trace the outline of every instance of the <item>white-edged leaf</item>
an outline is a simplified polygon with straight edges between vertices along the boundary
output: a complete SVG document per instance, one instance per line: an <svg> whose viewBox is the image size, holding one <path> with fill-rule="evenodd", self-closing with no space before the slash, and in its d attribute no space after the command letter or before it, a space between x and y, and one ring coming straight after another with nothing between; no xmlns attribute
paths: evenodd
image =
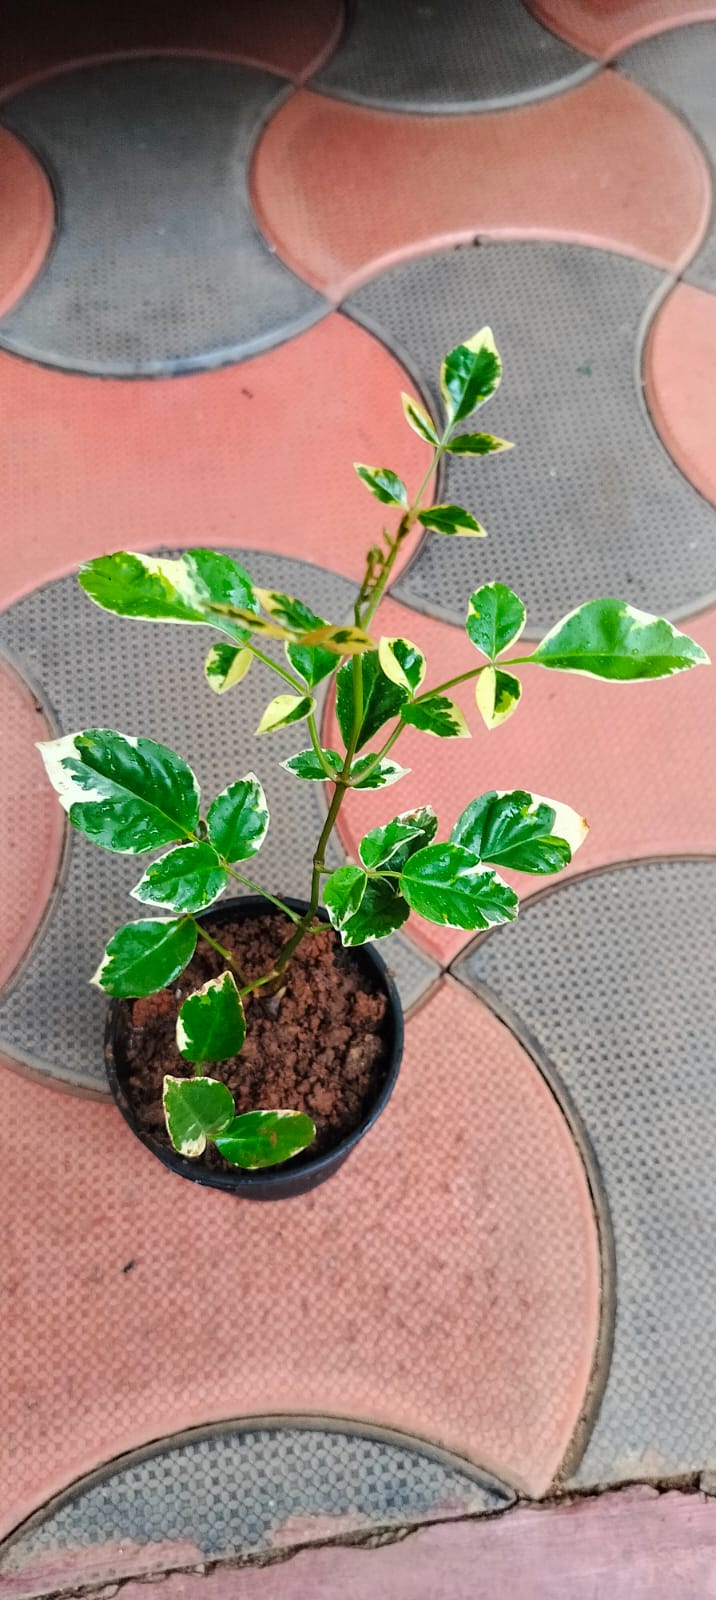
<svg viewBox="0 0 716 1600"><path fill-rule="evenodd" d="M91 982L105 992L118 998L145 997L173 982L184 969L194 953L197 939L196 924L189 918L165 920L139 920L120 927L108 943L103 959Z"/></svg>
<svg viewBox="0 0 716 1600"><path fill-rule="evenodd" d="M476 681L475 692L476 705L488 729L494 729L506 721L517 708L522 694L522 687L519 679L512 674L491 665L483 669Z"/></svg>
<svg viewBox="0 0 716 1600"><path fill-rule="evenodd" d="M229 1125L234 1115L234 1101L229 1089L219 1081L208 1077L180 1078L165 1074L163 1082L163 1106L166 1126L173 1148L186 1158L196 1158L204 1152L208 1138L213 1138Z"/></svg>
<svg viewBox="0 0 716 1600"><path fill-rule="evenodd" d="M425 658L419 648L408 640L400 637L383 637L379 642L378 650L380 665L388 678L412 695L418 690L424 679L426 668Z"/></svg>
<svg viewBox="0 0 716 1600"><path fill-rule="evenodd" d="M350 768L350 775L351 785L358 789L376 789L392 785L407 775L410 769L405 769L389 758L383 757L371 772L366 771L374 758L371 754L367 754L356 759Z"/></svg>
<svg viewBox="0 0 716 1600"><path fill-rule="evenodd" d="M176 1032L177 1047L184 1058L195 1064L225 1060L238 1054L243 1046L246 1033L246 1024L242 1000L232 973L227 970L213 978L185 999L178 1014ZM233 1101L229 1115L233 1115Z"/></svg>
<svg viewBox="0 0 716 1600"><path fill-rule="evenodd" d="M438 504L418 513L418 519L425 528L446 535L464 537L486 537L486 529L477 521L473 515L460 506L453 504Z"/></svg>
<svg viewBox="0 0 716 1600"><path fill-rule="evenodd" d="M195 914L214 902L227 886L228 876L211 844L203 840L177 846L150 864L139 883L131 890L132 897L142 902L179 913Z"/></svg>
<svg viewBox="0 0 716 1600"><path fill-rule="evenodd" d="M449 453L457 455L472 455L481 456L505 452L514 448L512 443L501 438L488 433L467 433L452 438L446 447Z"/></svg>
<svg viewBox="0 0 716 1600"><path fill-rule="evenodd" d="M409 914L409 908L399 892L397 882L386 878L369 878L358 868L346 867L340 869L325 881L323 891L324 901L333 925L339 931L344 947L354 947L387 936L403 925ZM333 883L342 874L340 884Z"/></svg>
<svg viewBox="0 0 716 1600"><path fill-rule="evenodd" d="M346 864L326 877L322 888L323 901L333 926L338 928L358 910L368 881L366 873L356 866Z"/></svg>
<svg viewBox="0 0 716 1600"><path fill-rule="evenodd" d="M709 657L701 646L666 620L641 611L618 599L602 598L589 601L578 607L555 625L532 653L530 660L544 668L594 676L612 681L642 681L663 678L698 665L709 665Z"/></svg>
<svg viewBox="0 0 716 1600"><path fill-rule="evenodd" d="M407 488L402 479L390 469L373 467L360 463L354 463L354 469L361 480L378 500L385 504L397 505L407 509L408 503Z"/></svg>
<svg viewBox="0 0 716 1600"><path fill-rule="evenodd" d="M194 774L182 759L166 747L151 740L125 735L110 729L89 729L37 744L49 778L72 825L104 849L120 853L137 854L179 840L195 829L199 814L199 788Z"/></svg>
<svg viewBox="0 0 716 1600"><path fill-rule="evenodd" d="M513 920L517 913L518 902L516 893L506 884L470 850L453 843L435 843L427 846L408 859L399 879L401 891L411 908L428 920L437 924L473 931Z"/></svg>
<svg viewBox="0 0 716 1600"><path fill-rule="evenodd" d="M483 585L471 595L465 624L468 637L476 648L492 661L520 638L526 622L526 609L523 603L513 591L498 581Z"/></svg>
<svg viewBox="0 0 716 1600"><path fill-rule="evenodd" d="M299 752L280 763L283 768L294 775L308 781L329 781L339 775L343 766L344 759L337 751L330 749L323 749L323 755L332 770L330 776L326 772L312 747Z"/></svg>
<svg viewBox="0 0 716 1600"><path fill-rule="evenodd" d="M358 751L392 718L398 716L407 697L405 689L391 681L386 675L380 663L378 649L361 656L362 690L363 710L357 747ZM351 738L354 713L353 663L345 662L336 675L336 716L344 743L348 745Z"/></svg>
<svg viewBox="0 0 716 1600"><path fill-rule="evenodd" d="M415 433L433 446L437 446L439 441L437 429L425 408L416 400L405 392L401 392L401 402L404 415L409 425Z"/></svg>
<svg viewBox="0 0 716 1600"><path fill-rule="evenodd" d="M429 698L405 705L401 712L402 720L407 724L440 738L470 738L471 733L460 707L445 695L435 695Z"/></svg>
<svg viewBox="0 0 716 1600"><path fill-rule="evenodd" d="M253 658L253 652L249 649L226 642L218 642L208 653L204 667L204 673L209 686L218 694L223 694L242 680L250 668Z"/></svg>
<svg viewBox="0 0 716 1600"><path fill-rule="evenodd" d="M102 608L121 616L179 623L212 625L236 636L240 631L234 622L213 614L210 607L227 605L253 613L257 606L251 578L244 568L225 552L200 548L187 551L178 558L159 558L142 553L122 551L92 559L80 567L78 581L86 593Z"/></svg>
<svg viewBox="0 0 716 1600"><path fill-rule="evenodd" d="M366 868L388 868L392 871L400 871L411 854L431 842L437 829L438 818L431 807L422 807L400 814L388 822L369 831L360 841L359 850L360 858Z"/></svg>
<svg viewBox="0 0 716 1600"><path fill-rule="evenodd" d="M248 1170L274 1166L288 1160L309 1146L315 1138L315 1125L306 1114L290 1110L258 1110L237 1115L215 1139L216 1146L224 1158L232 1164Z"/></svg>
<svg viewBox="0 0 716 1600"><path fill-rule="evenodd" d="M291 694L281 694L273 699L266 708L255 731L257 735L266 733L302 720L314 710L316 702L312 696L299 697Z"/></svg>
<svg viewBox="0 0 716 1600"><path fill-rule="evenodd" d="M208 837L220 855L230 863L251 858L260 850L269 827L269 811L263 787L255 774L251 773L231 784L217 796L210 806L207 816Z"/></svg>
<svg viewBox="0 0 716 1600"><path fill-rule="evenodd" d="M445 357L441 368L440 383L448 420L455 423L468 416L494 393L499 384L502 370L491 329L485 326L474 335L457 346Z"/></svg>
<svg viewBox="0 0 716 1600"><path fill-rule="evenodd" d="M374 640L362 629L353 625L344 625L325 624L304 635L301 642L305 647L319 647L328 651L337 656L362 654L375 649Z"/></svg>
<svg viewBox="0 0 716 1600"><path fill-rule="evenodd" d="M465 847L486 862L508 869L541 874L556 872L568 864L587 836L588 825L584 817L567 805L526 791L489 791L470 803L457 820L451 834L452 842Z"/></svg>

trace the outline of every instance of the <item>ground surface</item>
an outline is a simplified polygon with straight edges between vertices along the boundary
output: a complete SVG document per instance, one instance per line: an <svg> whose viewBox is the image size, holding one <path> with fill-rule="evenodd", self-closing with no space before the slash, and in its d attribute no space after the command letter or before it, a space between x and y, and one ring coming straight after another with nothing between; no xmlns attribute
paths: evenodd
<svg viewBox="0 0 716 1600"><path fill-rule="evenodd" d="M430 397L441 354L489 319L507 367L489 422L519 449L480 468L453 459L439 498L465 500L489 527L489 543L427 538L394 583L380 631L414 638L447 678L465 669L465 596L489 577L512 583L528 601L531 638L590 593L613 593L682 621L712 655L716 646L716 239L712 219L716 149L716 5L683 0L457 0L449 7L357 0L347 21L339 0L184 8L131 3L114 12L34 3L7 5L0 21L0 493L3 514L0 637L3 719L2 1125L0 1598L17 1600L160 1575L167 1600L363 1595L659 1600L716 1596L716 1295L714 1288L716 1085L716 801L711 737L716 699L712 672L617 691L579 678L529 683L528 706L504 729L475 737L451 748L407 734L401 791L355 795L332 858L351 856L365 827L428 800L446 825L480 789L524 787L565 800L590 817L591 837L563 879L530 897L518 925L478 940L412 922L387 947L408 1012L400 1086L379 1125L330 1184L304 1198L265 1208L181 1183L134 1141L108 1101L102 1066L102 999L86 985L137 870L67 838L33 746L41 735L103 722L176 745L215 788L226 782L226 747L258 760L250 736L267 694L255 676L221 703L202 688L195 630L141 630L91 609L71 577L79 560L109 549L218 545L236 551L261 583L299 593L323 615L345 616L376 517L350 462L388 462L413 484L423 473L424 447L402 423L399 389ZM289 729L260 752L274 822L262 865L274 888L304 893L297 846L321 823L322 797L276 767L296 746ZM435 1108L448 1102L466 1134L459 1144Z"/></svg>

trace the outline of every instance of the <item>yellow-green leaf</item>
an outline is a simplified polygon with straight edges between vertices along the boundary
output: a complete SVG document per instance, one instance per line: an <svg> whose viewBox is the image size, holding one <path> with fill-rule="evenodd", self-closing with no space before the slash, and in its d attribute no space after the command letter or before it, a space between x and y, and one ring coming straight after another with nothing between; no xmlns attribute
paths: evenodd
<svg viewBox="0 0 716 1600"><path fill-rule="evenodd" d="M513 675L493 666L488 666L482 670L476 682L475 696L477 707L488 729L493 729L506 721L516 709L522 694L521 682Z"/></svg>
<svg viewBox="0 0 716 1600"><path fill-rule="evenodd" d="M436 447L439 441L436 427L425 408L416 400L405 392L401 392L401 402L404 415L409 425L416 434Z"/></svg>
<svg viewBox="0 0 716 1600"><path fill-rule="evenodd" d="M249 649L227 643L217 643L209 652L205 661L204 672L208 683L215 693L222 694L237 684L244 678L250 667L253 659L253 652Z"/></svg>
<svg viewBox="0 0 716 1600"><path fill-rule="evenodd" d="M260 734L275 730L301 720L308 716L315 708L316 703L312 696L298 696L290 694L281 694L273 699L266 708L255 731Z"/></svg>
<svg viewBox="0 0 716 1600"><path fill-rule="evenodd" d="M424 679L426 668L425 658L419 648L408 640L398 637L383 637L379 642L379 661L384 673L393 682L408 691L411 695L415 693Z"/></svg>

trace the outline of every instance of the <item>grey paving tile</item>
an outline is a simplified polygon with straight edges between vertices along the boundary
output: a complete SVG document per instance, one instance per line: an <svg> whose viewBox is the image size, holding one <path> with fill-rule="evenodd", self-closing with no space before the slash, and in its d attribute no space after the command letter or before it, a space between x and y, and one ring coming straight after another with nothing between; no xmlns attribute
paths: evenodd
<svg viewBox="0 0 716 1600"><path fill-rule="evenodd" d="M389 270L348 298L346 309L402 354L438 405L435 378L446 350L489 321L506 365L500 393L479 413L480 424L516 442L515 451L477 464L470 458L449 459L438 497L469 506L489 530L489 541L428 536L393 592L407 604L462 625L470 592L480 583L495 578L512 585L528 604L528 637L537 637L573 605L598 594L616 594L645 609L680 618L710 602L716 593L716 513L684 479L659 442L638 392L637 365L647 313L665 279L655 268L604 251L562 243L487 243L430 255Z"/></svg>
<svg viewBox="0 0 716 1600"><path fill-rule="evenodd" d="M596 63L542 27L519 0L451 0L449 7L435 0L417 5L411 0L356 0L352 18L339 48L313 79L314 85L337 97L396 110L445 113L488 109L536 99L577 83L597 70Z"/></svg>
<svg viewBox="0 0 716 1600"><path fill-rule="evenodd" d="M457 974L499 1012L567 1091L591 1143L605 1189L615 1246L616 1304L613 1351L604 1395L591 1438L573 1480L580 1487L641 1478L664 1478L716 1467L716 1292L714 1288L714 1238L716 1234L716 996L713 953L716 946L716 861L665 860L631 865L567 883L527 906L514 930L493 932L457 963Z"/></svg>
<svg viewBox="0 0 716 1600"><path fill-rule="evenodd" d="M186 1554L216 1560L269 1551L287 1543L303 1544L330 1536L332 1528L345 1533L460 1515L492 1513L505 1509L514 1499L514 1494L489 1476L458 1468L415 1445L353 1433L289 1425L282 1427L227 1428L129 1460L97 1481L77 1485L55 1508L39 1515L0 1551L0 1586L14 1598L39 1593L51 1558L66 1557L78 1556L78 1573L88 1581L140 1572L158 1561L157 1546L180 1544Z"/></svg>
<svg viewBox="0 0 716 1600"><path fill-rule="evenodd" d="M90 726L113 726L126 733L141 733L177 749L196 768L204 794L215 793L234 777L257 767L266 790L273 822L256 866L257 879L280 893L306 895L306 842L318 837L324 814L322 785L301 782L282 770L278 763L302 745L294 729L279 730L257 745L253 734L262 710L275 691L268 671L256 663L240 687L225 697L216 697L203 680L202 663L215 635L207 629L134 622L109 615L91 604L72 575L36 590L0 616L0 642L20 667L46 691L62 732ZM102 1042L105 1001L87 982L113 929L138 913L126 895L140 875L136 858L112 855L93 848L68 829L66 869L44 932L4 1000L0 1017L0 1044L15 1058L77 1086L105 1091ZM333 621L349 616L354 587L345 579L294 559L238 550L237 554L260 584L294 591ZM403 969L411 994L422 981L403 956ZM330 853L335 866L344 858L337 842Z"/></svg>
<svg viewBox="0 0 716 1600"><path fill-rule="evenodd" d="M689 125L701 143L714 171L716 167L716 22L706 22L668 30L632 47L618 60L618 70L670 105ZM685 273L686 280L716 292L716 219L713 215L702 247Z"/></svg>
<svg viewBox="0 0 716 1600"><path fill-rule="evenodd" d="M60 220L54 252L27 294L0 324L0 345L43 363L86 372L127 376L200 369L243 358L310 325L329 308L320 296L291 273L264 244L252 215L247 186L247 163L262 123L286 91L283 81L265 72L225 61L162 57L104 64L60 74L27 89L3 104L2 120L41 155L56 187Z"/></svg>

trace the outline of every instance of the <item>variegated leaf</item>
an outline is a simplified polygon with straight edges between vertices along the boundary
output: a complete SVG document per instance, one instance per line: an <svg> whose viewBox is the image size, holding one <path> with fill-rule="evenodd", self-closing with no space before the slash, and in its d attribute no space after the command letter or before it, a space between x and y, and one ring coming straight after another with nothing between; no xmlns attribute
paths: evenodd
<svg viewBox="0 0 716 1600"><path fill-rule="evenodd" d="M368 754L356 759L350 769L350 780L353 787L360 789L376 789L392 785L408 774L409 769L405 769L389 758L383 757L371 771L368 770L375 757Z"/></svg>
<svg viewBox="0 0 716 1600"><path fill-rule="evenodd" d="M199 815L199 788L193 772L182 759L166 747L151 740L125 735L110 729L89 729L37 744L47 772L72 825L105 850L135 855L179 840L195 830Z"/></svg>
<svg viewBox="0 0 716 1600"><path fill-rule="evenodd" d="M471 595L466 621L466 631L470 640L481 653L493 660L509 646L517 642L523 631L526 620L526 609L523 603L513 591L499 582L485 584Z"/></svg>
<svg viewBox="0 0 716 1600"><path fill-rule="evenodd" d="M565 804L525 791L489 791L470 803L457 820L451 834L451 842L463 846L488 863L505 868L538 874L553 873L568 864L588 834L588 824L580 814Z"/></svg>
<svg viewBox="0 0 716 1600"><path fill-rule="evenodd" d="M412 695L418 690L425 676L426 666L425 658L419 648L408 640L398 637L385 637L380 640L378 649L380 665L388 678Z"/></svg>
<svg viewBox="0 0 716 1600"><path fill-rule="evenodd" d="M299 752L281 763L283 768L297 777L310 781L330 781L330 778L312 747ZM339 775L343 767L343 757L333 749L323 749L323 755L332 771L334 777Z"/></svg>
<svg viewBox="0 0 716 1600"><path fill-rule="evenodd" d="M214 902L227 886L228 876L211 844L200 841L175 847L150 864L139 883L131 890L132 898L171 911L195 914Z"/></svg>
<svg viewBox="0 0 716 1600"><path fill-rule="evenodd" d="M468 416L494 393L499 384L502 370L491 329L485 327L453 349L442 363L440 382L448 420L454 424Z"/></svg>
<svg viewBox="0 0 716 1600"><path fill-rule="evenodd" d="M487 433L468 433L453 437L446 447L449 453L457 455L486 455L508 451L514 447L512 443L501 438Z"/></svg>
<svg viewBox="0 0 716 1600"><path fill-rule="evenodd" d="M252 650L220 641L209 651L205 663L204 672L208 683L215 693L222 694L237 684L244 678L250 667L253 659Z"/></svg>
<svg viewBox="0 0 716 1600"><path fill-rule="evenodd" d="M233 1098L228 1088L220 1081L207 1077L182 1078L166 1075L163 1082L163 1106L166 1126L173 1148L186 1158L197 1158L204 1152L208 1138L214 1139L231 1121L235 1111Z"/></svg>
<svg viewBox="0 0 716 1600"><path fill-rule="evenodd" d="M302 720L315 709L315 701L312 696L299 697L291 694L281 694L273 699L266 708L255 731L260 734L269 732Z"/></svg>
<svg viewBox="0 0 716 1600"><path fill-rule="evenodd" d="M234 978L230 971L224 971L218 977L211 979L183 1002L178 1015L176 1033L177 1047L184 1058L195 1064L225 1060L238 1054L244 1045L246 1026L243 1004ZM229 1115L233 1115L233 1101Z"/></svg>
<svg viewBox="0 0 716 1600"><path fill-rule="evenodd" d="M363 836L359 846L360 859L367 869L388 868L392 871L400 871L410 856L431 842L437 829L437 816L431 807L423 807L400 814L387 823L371 830Z"/></svg>
<svg viewBox="0 0 716 1600"><path fill-rule="evenodd" d="M105 992L118 998L133 998L147 996L173 982L185 968L194 953L197 939L196 925L191 917L167 920L140 920L121 927L110 940L100 966L91 981Z"/></svg>
<svg viewBox="0 0 716 1600"><path fill-rule="evenodd" d="M255 774L251 772L222 791L211 804L207 816L207 826L210 839L215 848L224 859L231 863L251 858L260 850L269 827L269 811L263 787Z"/></svg>
<svg viewBox="0 0 716 1600"><path fill-rule="evenodd" d="M401 891L411 908L431 922L472 931L482 929L515 919L518 907L517 895L471 851L453 843L436 843L427 846L408 859L399 879Z"/></svg>
<svg viewBox="0 0 716 1600"><path fill-rule="evenodd" d="M407 488L402 479L390 469L370 467L360 463L354 463L354 469L359 477L377 499L385 504L396 505L407 508L408 504Z"/></svg>
<svg viewBox="0 0 716 1600"><path fill-rule="evenodd" d="M440 738L470 738L471 734L463 713L457 704L444 695L435 695L426 699L422 699L404 706L401 712L402 720L407 724Z"/></svg>
<svg viewBox="0 0 716 1600"><path fill-rule="evenodd" d="M379 660L379 651L375 649L361 657L363 696L363 709L360 732L357 745L359 750L392 718L398 716L408 697L405 689L394 683L385 674ZM342 738L347 747L351 737L354 713L353 672L352 663L347 662L339 669L336 679L336 714Z"/></svg>
<svg viewBox="0 0 716 1600"><path fill-rule="evenodd" d="M438 504L418 513L418 519L425 528L446 535L465 537L486 537L486 529L468 512L462 507L452 504Z"/></svg>
<svg viewBox="0 0 716 1600"><path fill-rule="evenodd" d="M491 665L483 669L476 681L475 696L477 707L488 729L494 729L506 721L516 709L522 694L522 687L519 679L513 675Z"/></svg>
<svg viewBox="0 0 716 1600"><path fill-rule="evenodd" d="M530 657L531 661L545 668L593 676L614 681L640 681L662 678L698 665L709 665L709 657L701 646L666 620L641 611L618 599L604 598L586 602L560 621L544 638Z"/></svg>
<svg viewBox="0 0 716 1600"><path fill-rule="evenodd" d="M344 946L353 947L387 936L398 929L407 920L409 909L395 882L386 878L370 878L357 867L343 867L327 879L323 891L325 904L333 925L339 932Z"/></svg>
<svg viewBox="0 0 716 1600"><path fill-rule="evenodd" d="M211 624L235 635L239 632L235 623L212 614L210 607L226 605L252 613L258 608L251 579L244 568L225 552L197 549L185 552L180 558L159 558L141 553L122 551L92 559L81 566L78 577L81 587L102 608L122 616L190 624Z"/></svg>
<svg viewBox="0 0 716 1600"><path fill-rule="evenodd" d="M425 408L416 400L405 392L401 392L401 402L404 415L409 425L416 434L435 447L439 441L436 427Z"/></svg>
<svg viewBox="0 0 716 1600"><path fill-rule="evenodd" d="M215 1139L216 1146L224 1158L232 1164L249 1170L273 1166L285 1162L309 1146L315 1138L316 1130L312 1120L306 1114L288 1110L258 1111L237 1115Z"/></svg>

